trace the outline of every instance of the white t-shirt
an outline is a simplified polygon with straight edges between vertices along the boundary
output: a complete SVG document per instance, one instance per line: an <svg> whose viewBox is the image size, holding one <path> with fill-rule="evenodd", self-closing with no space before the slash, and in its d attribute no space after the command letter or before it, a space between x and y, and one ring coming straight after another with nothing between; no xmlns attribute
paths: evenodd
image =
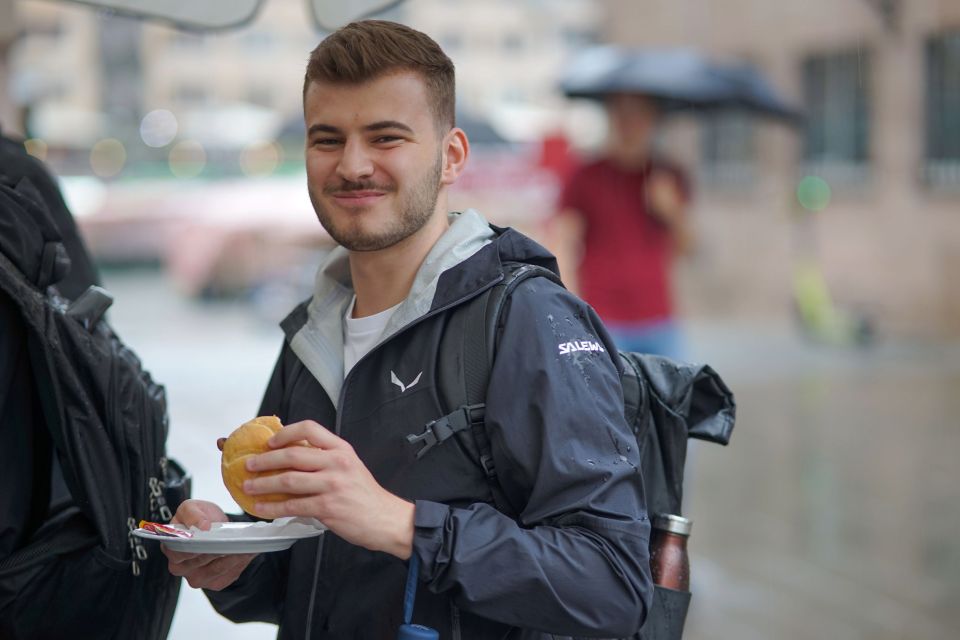
<svg viewBox="0 0 960 640"><path fill-rule="evenodd" d="M402 303L370 316L359 318L353 318L353 312L356 301L356 296L354 296L344 316L344 377L348 374L356 362L376 346L385 328L392 316Z"/></svg>

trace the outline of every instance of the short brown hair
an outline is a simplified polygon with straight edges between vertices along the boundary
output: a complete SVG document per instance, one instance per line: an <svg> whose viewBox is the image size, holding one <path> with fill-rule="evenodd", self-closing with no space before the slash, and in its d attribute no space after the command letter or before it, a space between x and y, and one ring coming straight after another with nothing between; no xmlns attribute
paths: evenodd
<svg viewBox="0 0 960 640"><path fill-rule="evenodd" d="M311 81L350 84L360 84L397 71L413 71L423 78L438 128L455 126L455 72L453 63L436 42L424 33L398 23L380 20L365 20L348 24L325 38L311 53L306 70L303 90L304 98Z"/></svg>

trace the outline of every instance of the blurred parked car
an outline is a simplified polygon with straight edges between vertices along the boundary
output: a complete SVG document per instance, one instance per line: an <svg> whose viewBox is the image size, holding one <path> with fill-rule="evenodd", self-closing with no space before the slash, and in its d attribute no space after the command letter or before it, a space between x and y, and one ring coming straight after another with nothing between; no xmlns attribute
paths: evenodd
<svg viewBox="0 0 960 640"><path fill-rule="evenodd" d="M217 297L241 295L266 281L280 277L305 262L316 263L317 258L334 244L317 220L306 192L304 175L267 178L243 178L215 181L153 181L119 182L109 186L98 210L78 218L81 228L97 261L106 266L154 265L166 268L179 289L190 296Z"/></svg>

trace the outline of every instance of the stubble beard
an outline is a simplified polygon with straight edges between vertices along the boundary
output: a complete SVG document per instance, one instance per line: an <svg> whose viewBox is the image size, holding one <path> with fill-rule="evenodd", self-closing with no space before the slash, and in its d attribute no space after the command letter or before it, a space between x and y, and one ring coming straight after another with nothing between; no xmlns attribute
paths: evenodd
<svg viewBox="0 0 960 640"><path fill-rule="evenodd" d="M308 184L310 198L321 225L338 244L351 251L365 252L382 250L391 247L414 234L425 226L434 214L439 194L443 160L442 156L438 156L437 161L428 173L405 194L400 193L397 202L397 215L375 230L365 230L362 224L348 218L345 224L338 226L314 188ZM323 186L324 196L334 192L374 190L397 193L397 185L379 185L371 181L357 182L342 181L336 184Z"/></svg>

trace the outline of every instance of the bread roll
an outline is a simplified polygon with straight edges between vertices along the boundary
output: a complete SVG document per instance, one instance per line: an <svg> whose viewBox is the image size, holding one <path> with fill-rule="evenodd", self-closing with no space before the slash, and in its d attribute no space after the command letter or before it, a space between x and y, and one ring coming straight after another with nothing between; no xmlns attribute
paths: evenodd
<svg viewBox="0 0 960 640"><path fill-rule="evenodd" d="M256 502L268 502L283 501L296 497L289 494L265 494L250 496L243 491L243 482L248 479L264 476L274 475L282 471L277 470L262 472L251 472L246 469L245 462L248 457L269 451L267 440L284 427L276 416L261 416L245 423L232 432L224 443L221 460L221 469L223 482L233 498L244 511L258 517L265 517L253 510Z"/></svg>

